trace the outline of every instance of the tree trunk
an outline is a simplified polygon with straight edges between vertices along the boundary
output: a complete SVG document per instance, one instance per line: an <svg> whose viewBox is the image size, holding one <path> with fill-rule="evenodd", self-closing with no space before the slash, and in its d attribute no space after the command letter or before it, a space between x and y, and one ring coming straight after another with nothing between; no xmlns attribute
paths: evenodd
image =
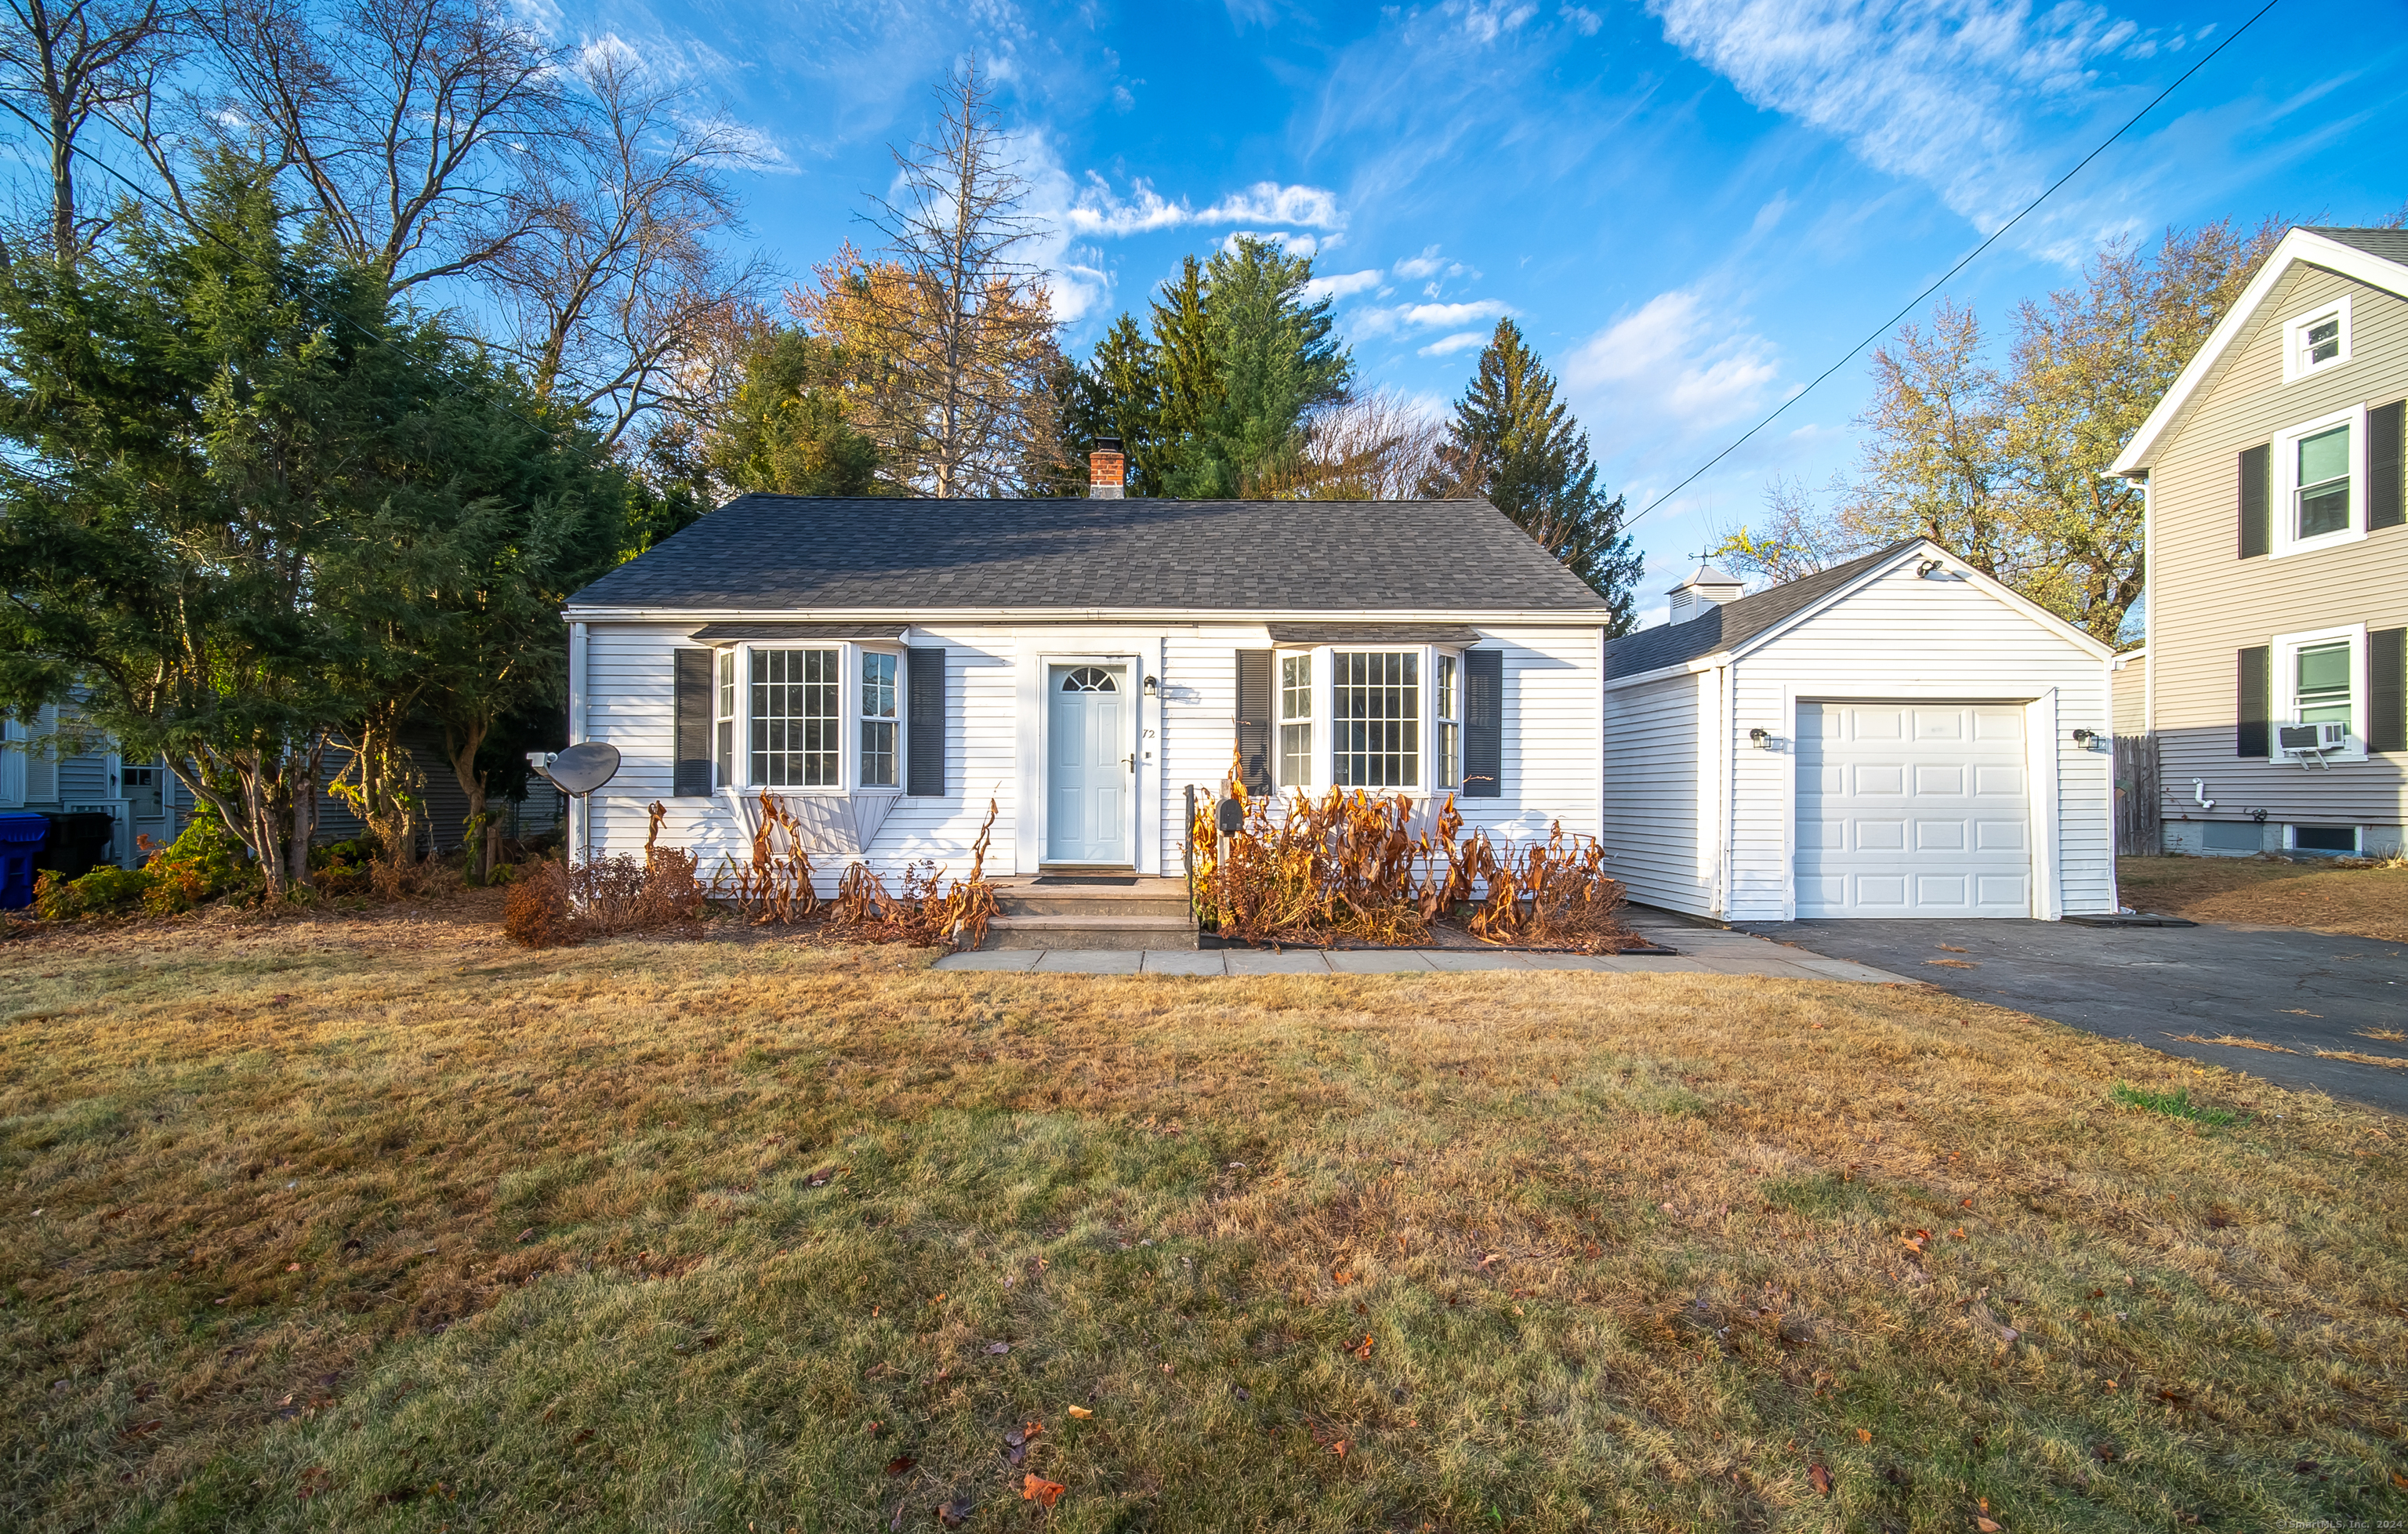
<svg viewBox="0 0 2408 1534"><path fill-rule="evenodd" d="M445 729L445 752L467 803L465 844L466 880L471 884L483 885L493 867L494 848L487 808L488 776L474 766L492 722L480 718L457 732L448 723Z"/></svg>
<svg viewBox="0 0 2408 1534"><path fill-rule="evenodd" d="M292 840L288 852L291 882L295 890L311 886L309 857L314 843L317 823L317 799L322 774L324 733L312 731L305 749L296 757L302 769L300 781L292 788Z"/></svg>

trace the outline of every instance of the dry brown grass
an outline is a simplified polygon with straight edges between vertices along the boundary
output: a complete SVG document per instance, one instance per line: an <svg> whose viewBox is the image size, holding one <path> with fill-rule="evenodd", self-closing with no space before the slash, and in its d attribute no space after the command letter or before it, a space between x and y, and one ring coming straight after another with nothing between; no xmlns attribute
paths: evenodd
<svg viewBox="0 0 2408 1534"><path fill-rule="evenodd" d="M2117 859L2117 882L2125 903L2142 910L2209 922L2292 926L2408 943L2408 867L2327 867L2255 858L2210 857L2125 857Z"/></svg>
<svg viewBox="0 0 2408 1534"><path fill-rule="evenodd" d="M0 945L0 1213L7 1222L0 1523L25 1528L545 1527L934 1528L929 1508L968 1495L977 1527L1033 1527L1028 1471L1068 1486L1044 1522L1065 1528L1966 1528L1984 1501L2006 1528L2280 1527L2287 1518L2400 1516L2408 1207L2399 1122L1926 991L1683 976L1539 974L1190 981L935 973L901 949L623 940L534 955L441 912L431 917L70 931ZM2108 1100L2119 1081L2247 1115L2225 1130ZM1045 1430L1009 1466L1000 1433L1035 1418Z"/></svg>

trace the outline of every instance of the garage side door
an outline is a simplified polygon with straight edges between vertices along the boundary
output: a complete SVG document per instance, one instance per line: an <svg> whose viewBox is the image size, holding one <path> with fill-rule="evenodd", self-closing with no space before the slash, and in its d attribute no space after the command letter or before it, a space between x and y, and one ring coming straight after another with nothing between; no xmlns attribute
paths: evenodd
<svg viewBox="0 0 2408 1534"><path fill-rule="evenodd" d="M1796 894L1798 917L2030 916L2032 874L2024 710L2020 705L1837 702L1799 705Z"/></svg>

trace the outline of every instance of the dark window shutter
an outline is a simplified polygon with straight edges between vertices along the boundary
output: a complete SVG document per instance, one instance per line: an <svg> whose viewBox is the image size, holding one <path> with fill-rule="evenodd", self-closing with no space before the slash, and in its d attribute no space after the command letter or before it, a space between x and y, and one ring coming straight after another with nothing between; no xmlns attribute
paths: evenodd
<svg viewBox="0 0 2408 1534"><path fill-rule="evenodd" d="M2267 758L2271 756L2271 646L2258 646L2238 651L2236 714L2236 756Z"/></svg>
<svg viewBox="0 0 2408 1534"><path fill-rule="evenodd" d="M2373 751L2387 753L2408 752L2408 627L2372 631L2369 636L2370 719L2367 743Z"/></svg>
<svg viewBox="0 0 2408 1534"><path fill-rule="evenodd" d="M2261 445L2243 451L2239 456L2239 558L2266 557L2270 549L2271 445Z"/></svg>
<svg viewBox="0 0 2408 1534"><path fill-rule="evenodd" d="M905 703L908 731L907 795L917 797L941 797L946 793L944 773L948 715L946 650L941 647L910 647L907 653Z"/></svg>
<svg viewBox="0 0 2408 1534"><path fill-rule="evenodd" d="M1460 796L1468 799L1502 797L1502 651L1492 649L1471 649L1463 653L1464 697L1463 781Z"/></svg>
<svg viewBox="0 0 2408 1534"><path fill-rule="evenodd" d="M713 652L704 649L681 648L674 651L675 753L671 796L709 796L713 791L713 766L711 751Z"/></svg>
<svg viewBox="0 0 2408 1534"><path fill-rule="evenodd" d="M1271 786L1268 759L1271 733L1273 652L1268 649L1236 651L1236 722L1237 746L1242 780L1249 794L1267 794Z"/></svg>
<svg viewBox="0 0 2408 1534"><path fill-rule="evenodd" d="M2408 401L2397 401L2369 409L2369 482L2367 501L2370 531L2401 525L2408 517L2403 517L2403 416L2408 416Z"/></svg>

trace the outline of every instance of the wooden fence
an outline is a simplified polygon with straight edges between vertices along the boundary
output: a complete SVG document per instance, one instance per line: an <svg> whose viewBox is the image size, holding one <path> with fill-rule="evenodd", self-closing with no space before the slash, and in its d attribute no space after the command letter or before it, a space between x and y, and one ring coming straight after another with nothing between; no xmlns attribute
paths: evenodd
<svg viewBox="0 0 2408 1534"><path fill-rule="evenodd" d="M2156 855L2161 852L2161 800L2158 742L2156 735L2114 736L2113 757L2116 852L2119 856Z"/></svg>

